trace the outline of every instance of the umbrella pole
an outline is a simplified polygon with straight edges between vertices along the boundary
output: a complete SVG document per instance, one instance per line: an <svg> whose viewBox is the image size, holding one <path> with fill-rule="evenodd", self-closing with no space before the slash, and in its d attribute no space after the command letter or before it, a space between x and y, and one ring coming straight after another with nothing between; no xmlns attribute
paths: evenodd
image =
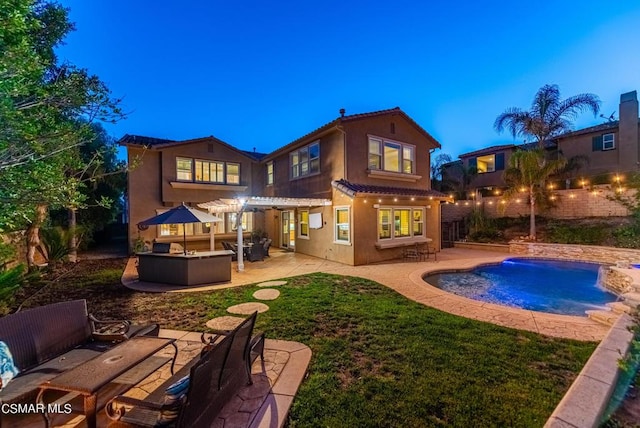
<svg viewBox="0 0 640 428"><path fill-rule="evenodd" d="M187 253L186 240L186 225L187 224L183 223L183 247L184 255L188 254Z"/></svg>

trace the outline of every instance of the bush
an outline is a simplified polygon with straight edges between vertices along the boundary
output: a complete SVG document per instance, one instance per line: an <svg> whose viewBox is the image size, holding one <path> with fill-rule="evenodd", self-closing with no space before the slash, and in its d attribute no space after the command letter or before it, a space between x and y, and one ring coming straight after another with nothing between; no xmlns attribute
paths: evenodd
<svg viewBox="0 0 640 428"><path fill-rule="evenodd" d="M12 268L0 271L0 301L5 301L11 297L16 290L20 287L22 283L24 278L25 266L21 264Z"/></svg>
<svg viewBox="0 0 640 428"><path fill-rule="evenodd" d="M69 254L70 236L68 232L60 227L54 227L50 228L44 228L40 230L41 241L45 251L40 250L41 254L45 257L50 265L53 265L59 262L66 260Z"/></svg>
<svg viewBox="0 0 640 428"><path fill-rule="evenodd" d="M502 232L501 232L496 229L492 228L491 229L481 230L474 231L469 234L469 240L473 242L486 243L494 242L503 240L503 236Z"/></svg>
<svg viewBox="0 0 640 428"><path fill-rule="evenodd" d="M615 244L617 247L637 249L640 249L640 228L638 224L633 224L633 225L621 227L613 231L613 236L615 240Z"/></svg>
<svg viewBox="0 0 640 428"><path fill-rule="evenodd" d="M608 238L609 234L608 230L605 226L600 224L594 225L575 225L555 223L551 223L547 226L548 234L548 240L551 242L563 244L574 244L601 245Z"/></svg>

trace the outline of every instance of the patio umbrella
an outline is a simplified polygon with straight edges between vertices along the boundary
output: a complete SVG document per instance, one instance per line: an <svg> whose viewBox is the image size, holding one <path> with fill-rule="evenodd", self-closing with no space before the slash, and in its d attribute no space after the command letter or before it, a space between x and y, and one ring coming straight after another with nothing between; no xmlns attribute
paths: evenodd
<svg viewBox="0 0 640 428"><path fill-rule="evenodd" d="M182 204L167 211L138 223L139 226L146 226L164 224L183 224L183 230L184 252L186 255L186 232L185 224L190 223L210 223L223 221L223 220L208 213L191 208L182 203Z"/></svg>

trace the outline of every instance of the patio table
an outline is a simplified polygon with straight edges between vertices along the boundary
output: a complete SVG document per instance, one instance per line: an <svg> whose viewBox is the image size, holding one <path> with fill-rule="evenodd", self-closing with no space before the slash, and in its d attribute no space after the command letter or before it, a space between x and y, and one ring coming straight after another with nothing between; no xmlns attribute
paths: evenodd
<svg viewBox="0 0 640 428"><path fill-rule="evenodd" d="M173 373L177 349L174 339L141 336L132 338L119 344L113 348L86 362L42 384L37 399L37 403L44 404L44 394L48 391L59 391L71 393L64 397L71 399L81 395L83 399L83 411L89 428L96 428L96 415L98 404L98 394L102 388L168 345L172 345L175 351L173 357L160 360L160 366L171 360L171 373ZM44 416L47 427L49 424L49 415L45 412Z"/></svg>

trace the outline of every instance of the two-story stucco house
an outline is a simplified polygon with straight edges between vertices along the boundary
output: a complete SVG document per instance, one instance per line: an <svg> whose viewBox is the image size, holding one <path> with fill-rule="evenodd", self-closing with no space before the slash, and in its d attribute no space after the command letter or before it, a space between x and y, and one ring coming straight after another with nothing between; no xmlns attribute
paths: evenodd
<svg viewBox="0 0 640 428"><path fill-rule="evenodd" d="M567 159L580 158L584 160L582 167L575 173L587 181L607 179L602 174L624 174L640 171L640 124L638 106L637 91L621 94L619 110L619 120L611 120L606 123L563 134L545 142L545 148L551 156L562 156ZM460 181L461 171L475 168L477 173L467 188L472 189L502 188L505 184L502 175L512 153L516 150L530 148L532 143L520 145L510 144L489 147L460 155L460 160L444 166L444 174L450 179Z"/></svg>
<svg viewBox="0 0 640 428"><path fill-rule="evenodd" d="M137 230L136 223L182 201L195 206L229 199L261 201L260 205L243 211L242 229L264 231L274 240L272 245L325 259L356 265L397 258L405 245L431 241L436 248L440 249L440 202L447 198L430 187L430 154L441 145L399 108L369 113L341 116L310 133L266 155L242 151L212 137L180 142L125 136L119 142L127 146L130 163L138 157L140 165L129 176L129 205L130 239L169 241L182 234L181 225L165 225L153 230ZM224 222L214 224L216 242L235 239L235 214L227 211ZM194 225L187 231L189 243L196 248L208 248L210 232L207 225Z"/></svg>

